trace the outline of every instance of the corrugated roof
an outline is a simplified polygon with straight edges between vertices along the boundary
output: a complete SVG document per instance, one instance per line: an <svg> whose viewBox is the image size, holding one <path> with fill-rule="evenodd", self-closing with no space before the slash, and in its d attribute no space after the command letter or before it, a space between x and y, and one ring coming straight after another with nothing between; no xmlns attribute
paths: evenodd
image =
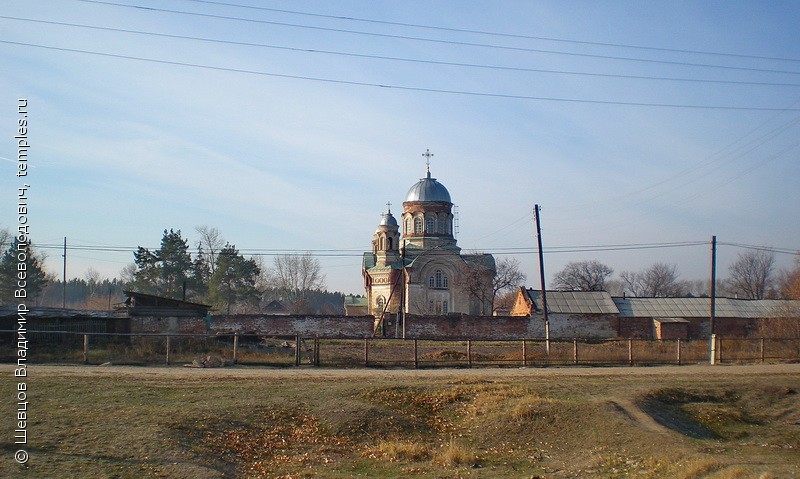
<svg viewBox="0 0 800 479"><path fill-rule="evenodd" d="M547 301L548 311L552 313L573 314L616 314L619 312L617 307L608 293L603 291L596 292L568 291L547 291ZM527 290L528 295L535 305L536 309L541 310L541 290Z"/></svg>
<svg viewBox="0 0 800 479"><path fill-rule="evenodd" d="M710 316L710 298L633 298L629 297L621 298L612 298L619 311L620 316L629 317L649 317L656 318L677 317L688 318L692 317L701 318L706 318ZM735 318L758 318L785 317L789 308L800 311L800 301L794 300L751 300L727 298L716 298L715 313L716 317Z"/></svg>

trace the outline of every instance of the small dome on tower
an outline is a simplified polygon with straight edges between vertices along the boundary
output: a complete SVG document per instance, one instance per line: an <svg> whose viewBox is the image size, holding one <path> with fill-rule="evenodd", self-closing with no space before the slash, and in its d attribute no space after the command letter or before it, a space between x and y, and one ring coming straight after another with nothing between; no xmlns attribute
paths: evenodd
<svg viewBox="0 0 800 479"><path fill-rule="evenodd" d="M382 214L379 226L398 226L398 222L392 214L390 210L389 212L385 213Z"/></svg>
<svg viewBox="0 0 800 479"><path fill-rule="evenodd" d="M441 202L452 203L450 195L446 188L434 178L431 177L430 171L427 172L427 177L422 179L414 185L409 190L405 201L410 202L420 201L421 202Z"/></svg>

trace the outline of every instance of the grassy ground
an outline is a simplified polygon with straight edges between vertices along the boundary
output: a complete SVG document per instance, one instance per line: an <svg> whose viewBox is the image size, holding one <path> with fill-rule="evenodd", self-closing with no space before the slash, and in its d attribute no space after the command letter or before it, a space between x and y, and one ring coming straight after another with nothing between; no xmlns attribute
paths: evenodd
<svg viewBox="0 0 800 479"><path fill-rule="evenodd" d="M20 467L13 461L16 381L10 366L0 366L0 382L5 399L0 404L0 417L5 425L0 449L0 477L215 478L238 477L293 478L583 478L774 479L800 477L800 364L759 366L433 370L363 370L235 368L211 369L74 366L32 366L29 371L29 464Z"/></svg>

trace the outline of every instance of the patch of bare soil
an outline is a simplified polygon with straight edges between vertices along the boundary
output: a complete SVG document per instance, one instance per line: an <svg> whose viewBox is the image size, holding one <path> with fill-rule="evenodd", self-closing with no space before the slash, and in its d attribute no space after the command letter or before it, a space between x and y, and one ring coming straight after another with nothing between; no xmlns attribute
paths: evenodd
<svg viewBox="0 0 800 479"><path fill-rule="evenodd" d="M645 399L640 402L640 408L650 420L665 428L695 439L716 439L719 437L713 431L694 420L689 416L671 405L655 399Z"/></svg>

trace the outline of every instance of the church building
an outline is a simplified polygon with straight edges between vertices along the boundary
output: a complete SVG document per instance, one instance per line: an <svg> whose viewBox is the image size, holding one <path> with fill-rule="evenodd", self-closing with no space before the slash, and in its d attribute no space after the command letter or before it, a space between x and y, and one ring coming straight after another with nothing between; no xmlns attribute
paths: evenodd
<svg viewBox="0 0 800 479"><path fill-rule="evenodd" d="M448 189L430 174L430 152L426 150L427 174L410 188L402 205L403 209L399 223L391 211L391 203L382 216L372 241L372 251L363 253L362 272L370 314L380 318L387 314L401 312L422 315L445 315L451 313L464 313L472 315L492 315L491 304L487 300L495 270L495 260L491 254L464 255L457 244L453 229L453 205Z"/></svg>

